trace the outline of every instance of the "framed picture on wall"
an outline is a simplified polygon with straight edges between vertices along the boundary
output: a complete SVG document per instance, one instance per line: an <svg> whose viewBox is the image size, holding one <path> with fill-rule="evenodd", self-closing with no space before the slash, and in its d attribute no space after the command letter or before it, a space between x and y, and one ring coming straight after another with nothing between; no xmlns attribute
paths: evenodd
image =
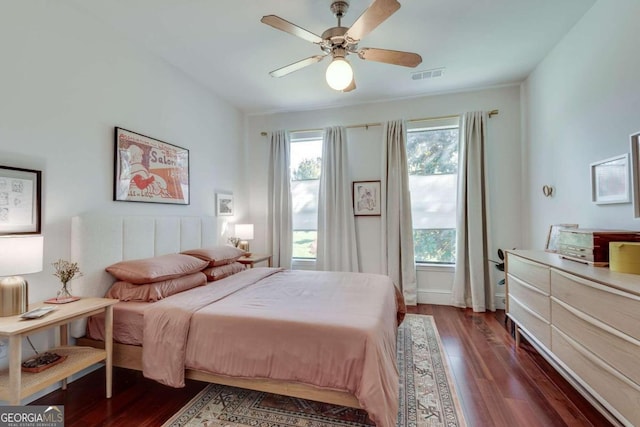
<svg viewBox="0 0 640 427"><path fill-rule="evenodd" d="M41 230L41 171L4 166L0 166L0 235L11 234L39 234Z"/></svg>
<svg viewBox="0 0 640 427"><path fill-rule="evenodd" d="M380 193L381 189L381 181L353 181L353 196L354 216L381 216L381 197Z"/></svg>
<svg viewBox="0 0 640 427"><path fill-rule="evenodd" d="M216 195L216 212L217 216L230 216L234 215L233 196L232 194L218 193Z"/></svg>
<svg viewBox="0 0 640 427"><path fill-rule="evenodd" d="M640 132L630 135L631 143L631 155L632 187L634 210L634 218L640 218Z"/></svg>
<svg viewBox="0 0 640 427"><path fill-rule="evenodd" d="M177 204L188 205L190 201L189 168L189 150L128 130L116 127L115 131L114 182L114 192L113 197L115 201L124 201Z"/></svg>
<svg viewBox="0 0 640 427"><path fill-rule="evenodd" d="M597 204L627 203L631 201L630 181L629 172L629 154L625 154L600 161L591 164L592 201Z"/></svg>

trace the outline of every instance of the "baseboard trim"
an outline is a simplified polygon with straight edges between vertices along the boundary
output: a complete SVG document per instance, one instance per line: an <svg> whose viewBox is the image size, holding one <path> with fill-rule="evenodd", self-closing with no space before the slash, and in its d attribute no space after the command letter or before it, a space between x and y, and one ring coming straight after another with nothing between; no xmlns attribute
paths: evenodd
<svg viewBox="0 0 640 427"><path fill-rule="evenodd" d="M451 296L452 292L448 290L429 290L419 289L417 295L417 302L421 304L447 305L451 305ZM505 295L502 293L495 295L495 301L496 309L505 309L505 303L504 301Z"/></svg>
<svg viewBox="0 0 640 427"><path fill-rule="evenodd" d="M418 290L417 297L417 302L421 304L447 305L451 305L451 291L445 290Z"/></svg>

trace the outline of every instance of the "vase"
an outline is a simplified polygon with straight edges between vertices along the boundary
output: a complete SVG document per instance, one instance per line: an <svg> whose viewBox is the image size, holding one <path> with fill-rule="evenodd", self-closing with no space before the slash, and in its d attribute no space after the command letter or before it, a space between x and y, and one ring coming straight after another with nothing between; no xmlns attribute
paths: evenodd
<svg viewBox="0 0 640 427"><path fill-rule="evenodd" d="M56 298L58 300L65 300L71 298L72 298L72 296L70 292L70 286L65 282L62 283L62 287L58 292Z"/></svg>

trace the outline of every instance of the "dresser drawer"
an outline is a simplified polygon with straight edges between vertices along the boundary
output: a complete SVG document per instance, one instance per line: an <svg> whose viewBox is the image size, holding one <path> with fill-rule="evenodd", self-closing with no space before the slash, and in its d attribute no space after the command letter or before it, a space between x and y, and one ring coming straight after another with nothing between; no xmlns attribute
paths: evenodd
<svg viewBox="0 0 640 427"><path fill-rule="evenodd" d="M560 271L552 269L551 274L552 291L551 295L571 306L640 341L640 309L640 297L633 295Z"/></svg>
<svg viewBox="0 0 640 427"><path fill-rule="evenodd" d="M605 325L600 324L599 321L555 299L552 302L552 310L553 326L566 334L579 343L585 348L637 384L640 384L640 342Z"/></svg>
<svg viewBox="0 0 640 427"><path fill-rule="evenodd" d="M552 352L578 377L591 388L591 393L595 392L606 402L602 402L613 412L617 412L627 420L627 425L640 426L640 387L618 373L605 363L585 349L578 343L560 331L554 326L552 330Z"/></svg>
<svg viewBox="0 0 640 427"><path fill-rule="evenodd" d="M508 253L507 258L507 268L508 274L521 280L535 287L548 294L550 291L550 270L547 266L531 261L522 258Z"/></svg>
<svg viewBox="0 0 640 427"><path fill-rule="evenodd" d="M537 288L513 276L509 275L509 283L508 292L523 304L546 320L550 321L551 308L549 295Z"/></svg>
<svg viewBox="0 0 640 427"><path fill-rule="evenodd" d="M549 322L543 319L538 315L523 305L517 298L512 295L509 295L509 317L513 320L530 335L538 340L543 345L547 348L550 348L550 326Z"/></svg>

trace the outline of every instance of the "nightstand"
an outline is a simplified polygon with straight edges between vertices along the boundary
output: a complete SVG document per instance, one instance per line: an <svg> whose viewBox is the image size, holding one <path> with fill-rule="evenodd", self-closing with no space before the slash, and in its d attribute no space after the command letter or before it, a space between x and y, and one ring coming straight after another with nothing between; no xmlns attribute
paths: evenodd
<svg viewBox="0 0 640 427"><path fill-rule="evenodd" d="M24 320L18 316L0 317L0 338L9 338L9 368L0 371L0 400L6 400L13 405L19 405L23 398L58 382L62 382L62 388L66 390L66 381L69 376L104 360L106 368L106 397L110 399L112 392L112 362L113 306L119 300L102 298L83 298L74 302L54 306L55 310L38 319ZM55 327L60 327L60 346L46 350L68 357L63 362L37 373L21 372L22 354L22 339L26 336ZM105 350L86 347L68 346L68 323L86 317L105 312ZM29 305L29 310L52 305L41 303Z"/></svg>
<svg viewBox="0 0 640 427"><path fill-rule="evenodd" d="M237 262L247 265L249 268L253 268L254 264L266 261L268 267L271 267L272 259L272 255L262 254L252 254L252 255L239 258Z"/></svg>

